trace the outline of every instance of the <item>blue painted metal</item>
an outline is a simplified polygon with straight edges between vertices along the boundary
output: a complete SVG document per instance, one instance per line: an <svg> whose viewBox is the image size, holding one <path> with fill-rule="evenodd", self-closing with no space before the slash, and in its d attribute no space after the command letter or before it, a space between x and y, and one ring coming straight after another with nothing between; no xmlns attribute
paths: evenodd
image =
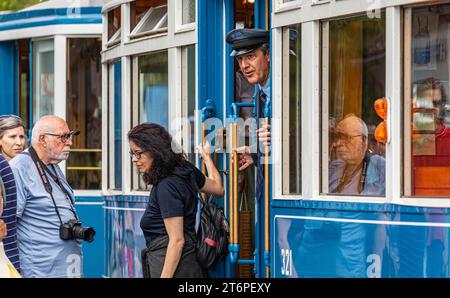
<svg viewBox="0 0 450 298"><path fill-rule="evenodd" d="M230 117L234 119L237 119L238 117L238 109L244 107L252 107L253 109L253 110L252 114L254 118L256 115L256 114L255 110L256 106L255 102L233 102L231 105L231 113Z"/></svg>
<svg viewBox="0 0 450 298"><path fill-rule="evenodd" d="M15 83L15 46L13 41L4 41L0 43L0 59L2 67L0 73L0 114L14 114L15 88L16 90Z"/></svg>
<svg viewBox="0 0 450 298"><path fill-rule="evenodd" d="M219 119L223 118L222 106L223 102L223 83L224 79L223 74L223 30L223 2L220 0L203 0L198 2L198 61L198 109L205 112L205 117L210 116L206 114L214 110L215 117ZM220 277L229 276L229 270L230 268L228 264L220 263L215 269L209 271L210 277ZM219 155L218 162L218 167L223 169L223 157ZM200 132L201 121L198 121L197 131Z"/></svg>
<svg viewBox="0 0 450 298"><path fill-rule="evenodd" d="M104 274L105 277L129 277L131 278L142 277L141 250L146 247L145 239L140 225L140 221L146 207L148 200L148 196L106 196L104 208L105 220L105 252L104 261L105 265Z"/></svg>
<svg viewBox="0 0 450 298"><path fill-rule="evenodd" d="M103 197L76 197L76 205L75 205L77 213L84 227L93 227L96 232L93 243L83 242L83 269L84 277L101 277L103 273L104 263L105 241L104 243L105 235L103 201Z"/></svg>
<svg viewBox="0 0 450 298"><path fill-rule="evenodd" d="M122 99L122 87L121 83L122 69L121 61L117 61L113 66L114 70L114 108L114 144L115 148L114 152L115 156L115 189L122 189L122 164L121 160L122 154L122 105L121 107Z"/></svg>
<svg viewBox="0 0 450 298"><path fill-rule="evenodd" d="M207 99L205 105L201 110L201 121L202 123L207 119L211 117L214 117L216 112L216 109L214 105L214 101L211 99Z"/></svg>
<svg viewBox="0 0 450 298"><path fill-rule="evenodd" d="M19 29L52 25L84 24L101 24L102 20L101 15L101 7L83 7L74 9L69 7L69 8L48 9L28 11L22 12L0 15L0 31L3 31Z"/></svg>
<svg viewBox="0 0 450 298"><path fill-rule="evenodd" d="M435 208L417 209L416 212L406 213L395 211L351 210L323 209L319 208L309 209L302 208L298 209L272 208L274 217L273 250L273 277L415 277L450 277L450 256L445 253L449 248L450 209ZM362 204L368 206L372 204Z"/></svg>

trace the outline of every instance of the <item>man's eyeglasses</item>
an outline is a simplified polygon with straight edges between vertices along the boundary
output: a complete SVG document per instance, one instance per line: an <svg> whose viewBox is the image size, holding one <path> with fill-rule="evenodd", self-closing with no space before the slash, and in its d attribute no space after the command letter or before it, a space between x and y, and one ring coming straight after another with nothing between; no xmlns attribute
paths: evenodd
<svg viewBox="0 0 450 298"><path fill-rule="evenodd" d="M353 138L361 136L365 136L363 134L353 135L349 135L345 133L341 133L337 132L332 134L333 142L336 143L339 141L345 144L347 144L351 142Z"/></svg>
<svg viewBox="0 0 450 298"><path fill-rule="evenodd" d="M144 151L134 152L130 151L129 153L130 157L131 158L135 157L138 161L140 159L142 154L148 151Z"/></svg>
<svg viewBox="0 0 450 298"><path fill-rule="evenodd" d="M80 134L80 131L71 131L68 133L62 134L46 133L42 133L45 135L49 135L59 137L63 143L67 142L68 140L72 139L72 137Z"/></svg>

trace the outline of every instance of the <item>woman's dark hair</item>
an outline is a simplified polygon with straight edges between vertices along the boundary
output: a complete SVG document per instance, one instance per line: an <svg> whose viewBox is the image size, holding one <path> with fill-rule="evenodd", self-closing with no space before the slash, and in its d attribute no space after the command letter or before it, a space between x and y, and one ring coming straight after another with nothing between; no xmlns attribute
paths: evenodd
<svg viewBox="0 0 450 298"><path fill-rule="evenodd" d="M144 182L153 185L157 184L160 180L172 174L172 173L177 166L181 166L187 161L184 154L180 149L180 153L174 152L172 148L172 137L165 128L157 124L151 123L144 123L136 126L131 129L128 134L128 139L138 146L145 152L149 153L153 160L152 165L148 172L143 174Z"/></svg>

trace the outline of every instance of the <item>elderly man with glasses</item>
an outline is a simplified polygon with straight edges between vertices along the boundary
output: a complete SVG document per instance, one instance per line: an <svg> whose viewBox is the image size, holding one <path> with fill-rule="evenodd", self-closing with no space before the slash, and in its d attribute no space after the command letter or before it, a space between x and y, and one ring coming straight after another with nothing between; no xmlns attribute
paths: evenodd
<svg viewBox="0 0 450 298"><path fill-rule="evenodd" d="M70 131L66 122L57 116L48 115L39 119L34 126L32 132L31 147L11 160L10 164L13 171L17 186L17 235L21 265L21 269L23 277L82 277L82 251L81 240L77 239L63 240L60 231L61 225L71 220L79 220L74 205L74 198L73 191L58 165L62 161L68 159L73 135L79 135L79 131Z"/></svg>
<svg viewBox="0 0 450 298"><path fill-rule="evenodd" d="M331 143L335 152L337 159L330 161L329 170L329 193L335 193L353 195L379 195L381 196L385 194L385 159L379 155L371 154L368 150L368 130L366 125L362 119L350 113L342 120L338 124L333 134L333 139Z"/></svg>

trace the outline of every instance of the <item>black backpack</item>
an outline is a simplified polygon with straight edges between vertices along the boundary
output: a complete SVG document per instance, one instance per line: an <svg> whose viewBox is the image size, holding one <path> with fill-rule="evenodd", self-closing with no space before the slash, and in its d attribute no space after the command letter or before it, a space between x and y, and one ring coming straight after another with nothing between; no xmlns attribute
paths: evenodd
<svg viewBox="0 0 450 298"><path fill-rule="evenodd" d="M219 206L208 197L202 204L200 222L197 232L197 260L204 269L208 269L212 268L222 259L228 255L229 231L229 224L222 208Z"/></svg>
<svg viewBox="0 0 450 298"><path fill-rule="evenodd" d="M200 223L196 235L196 252L197 260L203 269L212 269L217 263L228 255L229 233L229 225L222 207L213 202L211 197L209 196L203 201L199 194L200 192L195 181L195 177L191 175L190 185L195 187L195 193L192 187L187 186L195 198L197 198L202 205L200 213Z"/></svg>

